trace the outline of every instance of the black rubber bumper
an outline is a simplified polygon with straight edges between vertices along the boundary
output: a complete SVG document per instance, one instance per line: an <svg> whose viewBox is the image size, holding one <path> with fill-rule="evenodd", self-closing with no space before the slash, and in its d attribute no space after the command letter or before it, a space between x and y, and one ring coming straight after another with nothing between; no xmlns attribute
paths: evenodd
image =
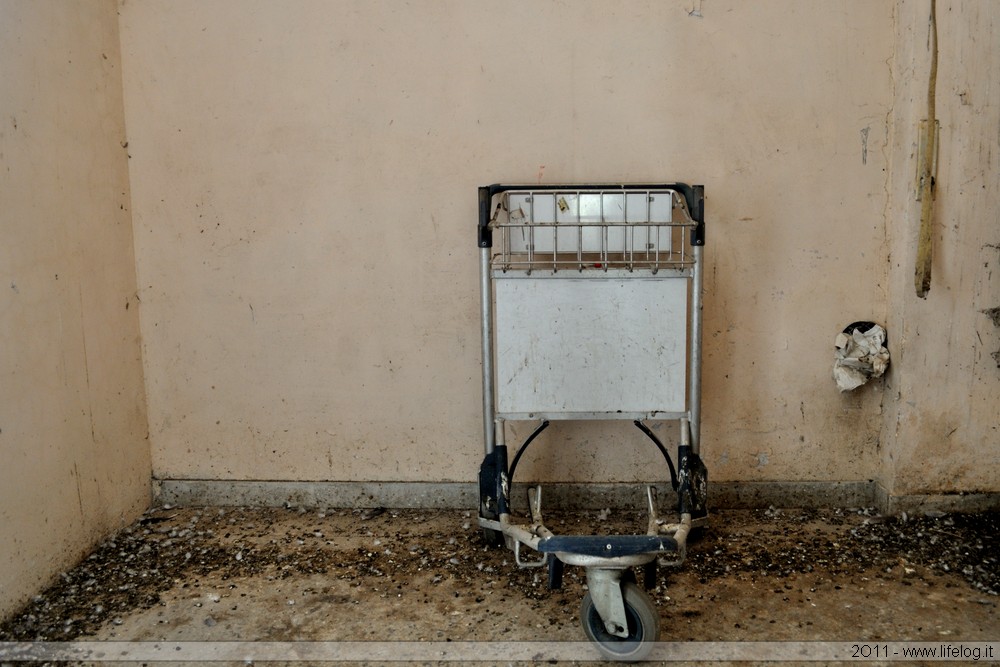
<svg viewBox="0 0 1000 667"><path fill-rule="evenodd" d="M627 556L654 553L676 553L678 549L676 541L672 537L649 535L580 536L553 536L540 540L537 550L542 553L551 553L560 552L586 556L607 557Z"/></svg>

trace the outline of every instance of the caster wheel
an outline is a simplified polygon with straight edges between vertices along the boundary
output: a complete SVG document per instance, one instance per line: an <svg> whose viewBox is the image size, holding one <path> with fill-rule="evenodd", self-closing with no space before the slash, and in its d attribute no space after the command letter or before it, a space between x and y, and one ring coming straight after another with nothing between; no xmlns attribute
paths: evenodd
<svg viewBox="0 0 1000 667"><path fill-rule="evenodd" d="M585 633L589 640L595 643L600 652L608 659L618 661L638 661L648 657L659 637L659 615L652 599L633 582L623 582L622 590L629 637L621 637L608 633L604 623L593 604L590 593L585 594L581 607L581 621Z"/></svg>

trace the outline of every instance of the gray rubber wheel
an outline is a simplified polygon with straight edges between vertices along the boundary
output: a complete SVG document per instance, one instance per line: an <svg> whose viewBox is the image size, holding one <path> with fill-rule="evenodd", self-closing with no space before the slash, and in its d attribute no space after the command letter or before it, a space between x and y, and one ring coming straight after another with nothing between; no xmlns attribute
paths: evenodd
<svg viewBox="0 0 1000 667"><path fill-rule="evenodd" d="M652 599L633 582L623 582L622 589L629 636L624 638L608 633L602 620L593 603L589 591L583 598L580 616L584 631L589 640L595 643L598 649L606 658L617 661L638 661L648 657L659 637L659 615Z"/></svg>

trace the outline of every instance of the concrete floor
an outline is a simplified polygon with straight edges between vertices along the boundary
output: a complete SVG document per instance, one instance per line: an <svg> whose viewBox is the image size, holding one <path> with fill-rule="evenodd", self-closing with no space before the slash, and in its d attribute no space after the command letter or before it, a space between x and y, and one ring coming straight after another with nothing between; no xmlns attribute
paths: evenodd
<svg viewBox="0 0 1000 667"><path fill-rule="evenodd" d="M583 570L567 567L563 589L549 592L544 570L516 568L511 551L485 547L473 514L461 511L208 508L156 508L105 544L0 628L0 640L179 642L301 642L300 657L309 655L307 642L365 642L336 657L396 660L410 655L429 663L426 651L407 654L412 641L458 650L442 657L463 661L471 656L505 665L509 657L559 657L574 662L600 658L585 641L579 620L580 601L586 591ZM650 592L660 614L663 642L997 642L1000 638L997 589L1000 579L998 514L882 518L869 511L717 511L703 536L691 544L688 561L677 570L661 570L659 585ZM641 532L645 519L637 513L554 513L547 522L558 533ZM261 664L276 656L251 649L246 659ZM570 652L545 653L550 641Z"/></svg>

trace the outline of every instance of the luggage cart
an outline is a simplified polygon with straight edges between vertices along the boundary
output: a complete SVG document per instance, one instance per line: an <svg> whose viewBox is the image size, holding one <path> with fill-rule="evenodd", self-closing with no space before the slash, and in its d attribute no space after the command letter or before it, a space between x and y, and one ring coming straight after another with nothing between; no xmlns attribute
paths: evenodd
<svg viewBox="0 0 1000 667"><path fill-rule="evenodd" d="M645 658L659 637L659 616L652 600L638 585L633 568L641 568L646 589L655 586L657 565L679 565L684 559L689 531L707 521L707 471L699 456L702 254L704 242L703 187L677 183L658 185L492 185L479 188L479 224L484 430L485 456L479 472L479 525L488 544L508 546L520 567L547 567L550 590L561 587L564 565L585 567L588 587L579 616L586 635L604 655L617 661ZM517 464L528 446L554 420L631 420L657 447L664 457L671 487L677 496L677 517L669 522L659 516L655 484L647 487L648 523L644 534L628 535L556 535L543 524L541 486L528 489L529 524L516 524L510 510L510 492ZM646 420L671 420L681 424L676 469L666 448L646 424ZM508 464L505 423L516 420L539 422ZM535 561L522 560L522 545L543 555Z"/></svg>

